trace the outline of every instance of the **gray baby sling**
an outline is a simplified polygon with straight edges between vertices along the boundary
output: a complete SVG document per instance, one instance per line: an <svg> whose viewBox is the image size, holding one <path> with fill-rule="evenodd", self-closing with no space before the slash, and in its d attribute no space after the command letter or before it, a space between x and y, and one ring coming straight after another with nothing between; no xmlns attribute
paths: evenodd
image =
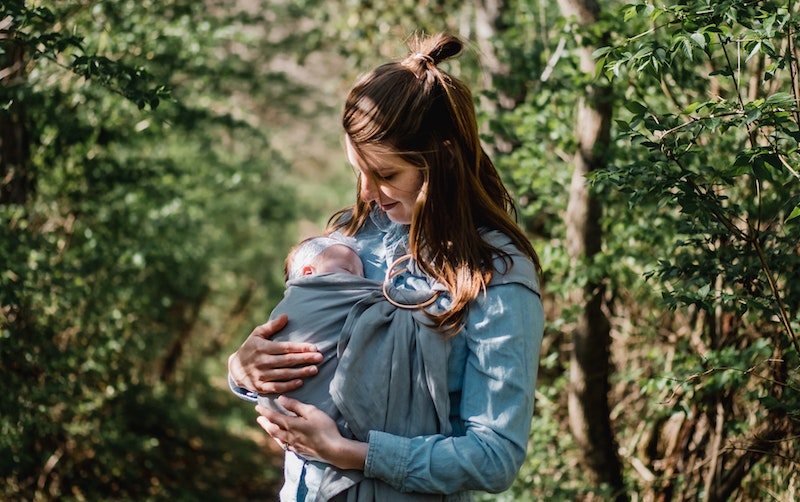
<svg viewBox="0 0 800 502"><path fill-rule="evenodd" d="M382 283L344 274L329 274L289 281L285 296L272 313L271 319L285 312L289 315L289 325L271 339L313 342L324 356L318 374L288 396L316 406L333 417L344 436L367 442L369 431L376 430L407 437L450 433L449 400L447 385L447 364L449 345L441 334L428 327L429 321L417 308L399 308L388 301L384 294ZM444 496L416 493L401 493L382 481L364 477L362 471L346 471L327 466L315 501L332 500L354 502L377 501L441 501ZM387 286L387 292L396 304L416 305L430 298L433 292L403 290ZM280 411L273 395L259 397L260 403Z"/></svg>

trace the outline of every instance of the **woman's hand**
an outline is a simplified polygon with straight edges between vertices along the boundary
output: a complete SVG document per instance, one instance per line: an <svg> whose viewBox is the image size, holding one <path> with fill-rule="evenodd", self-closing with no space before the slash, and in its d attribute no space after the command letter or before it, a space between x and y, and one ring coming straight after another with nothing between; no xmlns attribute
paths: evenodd
<svg viewBox="0 0 800 502"><path fill-rule="evenodd" d="M302 386L302 379L315 375L318 371L316 364L322 362L323 356L312 343L276 342L268 339L286 326L289 318L284 314L277 318L255 328L237 351L228 358L228 370L234 382L240 387L263 394L284 393Z"/></svg>
<svg viewBox="0 0 800 502"><path fill-rule="evenodd" d="M369 444L342 437L335 422L324 412L314 406L281 395L277 402L296 416L291 416L279 413L259 405L255 407L260 416L256 419L259 424L281 447L295 452L309 460L321 460L341 469L350 469L363 470Z"/></svg>

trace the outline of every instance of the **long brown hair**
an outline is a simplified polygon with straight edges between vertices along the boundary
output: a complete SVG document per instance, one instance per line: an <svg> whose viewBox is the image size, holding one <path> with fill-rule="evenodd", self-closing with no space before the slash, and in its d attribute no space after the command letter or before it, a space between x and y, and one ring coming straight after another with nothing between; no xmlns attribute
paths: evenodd
<svg viewBox="0 0 800 502"><path fill-rule="evenodd" d="M453 304L447 312L429 316L444 334L452 335L460 330L468 304L484 291L495 270L494 257L502 257L506 267L510 266L509 255L480 238L479 228L498 230L510 237L518 249L529 257L539 270L539 262L535 251L516 223L515 206L495 167L481 146L472 94L465 84L439 68L438 64L459 54L464 44L453 35L439 34L428 37L414 37L408 41L410 52L404 60L384 64L361 78L351 90L346 100L343 116L344 130L357 153L361 145L376 144L389 147L404 159L422 170L423 181L412 216L410 228L409 251L423 271L447 287ZM372 208L370 204L359 199L353 207L336 214L331 220L333 226L352 236L364 224ZM346 210L352 213L349 219L340 218Z"/></svg>

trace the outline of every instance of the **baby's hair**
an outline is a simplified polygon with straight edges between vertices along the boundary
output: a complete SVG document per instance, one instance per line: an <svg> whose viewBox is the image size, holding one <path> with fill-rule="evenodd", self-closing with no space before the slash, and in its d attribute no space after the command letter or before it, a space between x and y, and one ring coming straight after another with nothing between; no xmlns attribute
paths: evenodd
<svg viewBox="0 0 800 502"><path fill-rule="evenodd" d="M284 272L284 277L286 281L300 277L304 266L309 264L321 253L332 246L337 245L344 245L354 250L357 254L357 249L354 244L354 240L349 238L344 238L340 239L327 236L312 236L301 241L290 249L285 261Z"/></svg>

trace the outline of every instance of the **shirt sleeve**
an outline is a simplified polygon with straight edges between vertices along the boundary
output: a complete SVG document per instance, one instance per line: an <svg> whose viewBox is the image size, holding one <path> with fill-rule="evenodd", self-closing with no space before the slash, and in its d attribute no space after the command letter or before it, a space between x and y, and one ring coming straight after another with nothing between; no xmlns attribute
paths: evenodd
<svg viewBox="0 0 800 502"><path fill-rule="evenodd" d="M249 402L258 403L258 395L257 393L236 385L231 376L228 372L228 384L231 391L238 397Z"/></svg>
<svg viewBox="0 0 800 502"><path fill-rule="evenodd" d="M364 471L366 476L381 479L399 491L450 494L468 490L501 492L512 484L525 458L534 405L534 393L543 334L544 316L541 300L537 293L520 284L506 284L489 287L485 297L480 297L470 307L465 330L467 353L458 415L463 423L463 434L449 437L440 435L405 438L377 431L370 431L368 452Z"/></svg>

